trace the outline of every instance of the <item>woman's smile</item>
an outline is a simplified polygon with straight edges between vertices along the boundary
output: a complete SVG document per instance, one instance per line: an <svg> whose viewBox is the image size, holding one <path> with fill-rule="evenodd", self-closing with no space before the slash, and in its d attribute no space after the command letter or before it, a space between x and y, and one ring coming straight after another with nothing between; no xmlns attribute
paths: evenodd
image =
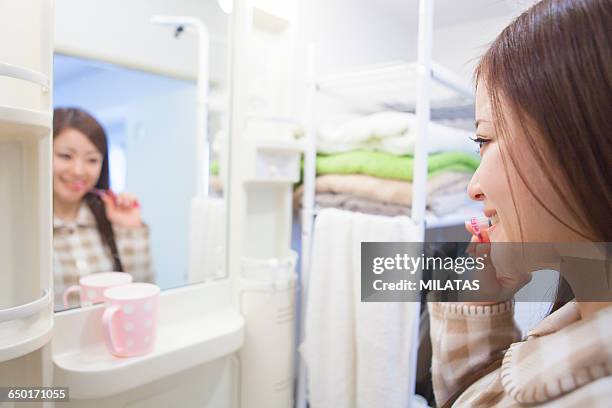
<svg viewBox="0 0 612 408"><path fill-rule="evenodd" d="M86 182L82 180L78 181L73 181L61 180L63 184L64 184L71 190L75 192L80 192L86 189Z"/></svg>

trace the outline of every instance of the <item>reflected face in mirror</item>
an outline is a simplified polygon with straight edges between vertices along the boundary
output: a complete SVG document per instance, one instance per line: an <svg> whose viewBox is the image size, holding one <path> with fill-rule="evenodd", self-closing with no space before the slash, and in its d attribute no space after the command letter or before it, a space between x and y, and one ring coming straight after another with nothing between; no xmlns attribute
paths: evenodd
<svg viewBox="0 0 612 408"><path fill-rule="evenodd" d="M122 275L117 281L152 281L147 227L140 221L140 210L133 197L125 193L116 195L109 189L109 175L106 133L98 121L90 114L81 109L73 108L59 108L54 110L53 133L53 192L54 204L53 230L54 282L56 311L75 305L91 304L103 300L103 290L109 281L108 275L100 272L115 271L113 276Z"/></svg>
<svg viewBox="0 0 612 408"><path fill-rule="evenodd" d="M56 210L65 210L79 205L85 194L95 186L100 176L103 159L102 153L85 134L78 130L68 127L55 137L53 141L53 196Z"/></svg>

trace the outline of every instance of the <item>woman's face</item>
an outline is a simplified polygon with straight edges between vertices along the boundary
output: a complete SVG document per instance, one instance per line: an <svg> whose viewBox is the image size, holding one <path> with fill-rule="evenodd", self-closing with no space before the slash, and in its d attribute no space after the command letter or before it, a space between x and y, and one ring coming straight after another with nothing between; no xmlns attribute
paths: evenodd
<svg viewBox="0 0 612 408"><path fill-rule="evenodd" d="M69 128L60 132L53 140L53 178L54 198L66 204L78 204L86 193L95 186L100 176L103 158L101 153L85 134L75 129Z"/></svg>
<svg viewBox="0 0 612 408"><path fill-rule="evenodd" d="M468 187L468 193L472 199L483 202L485 215L492 218L493 225L489 230L489 235L492 242L566 242L579 240L579 236L557 220L536 200L520 177L510 158L502 154L513 154L528 182L541 200L560 218L571 225L575 225L562 201L554 191L543 170L531 152L524 137L521 137L521 127L508 116L504 116L509 132L509 141L512 145L510 150L503 145L504 141L499 138L494 129L494 120L487 88L482 80L477 87L475 104L476 122L476 137L482 142L480 146L481 162Z"/></svg>

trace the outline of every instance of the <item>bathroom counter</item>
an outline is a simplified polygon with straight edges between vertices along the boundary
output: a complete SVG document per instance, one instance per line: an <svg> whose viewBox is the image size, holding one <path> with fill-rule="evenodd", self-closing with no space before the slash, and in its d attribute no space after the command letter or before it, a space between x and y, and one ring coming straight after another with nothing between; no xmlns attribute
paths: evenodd
<svg viewBox="0 0 612 408"><path fill-rule="evenodd" d="M100 321L104 308L100 305L83 309L67 311L57 314L53 344L54 385L70 387L70 397L82 399L99 398L117 394L233 353L241 348L244 335L244 321L237 309L231 305L231 292L227 282L204 285L198 285L162 292L160 298L159 321L155 351L146 355L128 358L116 357L109 353L103 341Z"/></svg>

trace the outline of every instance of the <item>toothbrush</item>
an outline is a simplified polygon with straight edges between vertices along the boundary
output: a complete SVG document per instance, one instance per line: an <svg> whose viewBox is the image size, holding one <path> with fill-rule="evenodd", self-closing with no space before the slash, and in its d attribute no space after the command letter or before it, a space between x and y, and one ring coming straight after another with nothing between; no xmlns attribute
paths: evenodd
<svg viewBox="0 0 612 408"><path fill-rule="evenodd" d="M470 225L471 225L481 243L483 241L482 230L490 228L492 225L491 219L488 217L472 217L470 221Z"/></svg>
<svg viewBox="0 0 612 408"><path fill-rule="evenodd" d="M100 197L101 197L105 195L109 195L112 199L116 206L117 202L117 201L115 193L111 190L110 189L106 190L94 188L90 191ZM138 201L134 201L132 205L132 208L136 208L140 207L140 205Z"/></svg>
<svg viewBox="0 0 612 408"><path fill-rule="evenodd" d="M102 198L102 197L107 195L111 197L116 204L116 197L114 193L110 189L106 190L102 189L94 188L90 190L90 192Z"/></svg>

